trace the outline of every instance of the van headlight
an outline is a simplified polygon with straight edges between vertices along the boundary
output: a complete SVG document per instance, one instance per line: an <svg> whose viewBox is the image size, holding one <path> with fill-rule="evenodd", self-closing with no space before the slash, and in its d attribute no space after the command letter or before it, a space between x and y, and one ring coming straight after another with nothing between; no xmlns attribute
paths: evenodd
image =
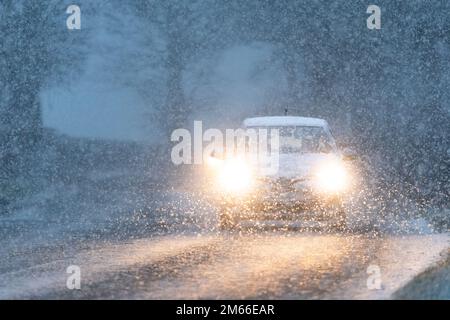
<svg viewBox="0 0 450 320"><path fill-rule="evenodd" d="M246 162L240 159L232 159L224 161L223 166L219 169L218 176L218 181L221 187L224 191L236 193L240 193L248 191L250 189L252 182L252 178L251 171Z"/></svg>
<svg viewBox="0 0 450 320"><path fill-rule="evenodd" d="M321 165L317 170L315 176L317 189L326 193L334 193L344 191L348 186L349 182L349 178L348 173L346 169L342 163L337 161L335 162L328 162Z"/></svg>

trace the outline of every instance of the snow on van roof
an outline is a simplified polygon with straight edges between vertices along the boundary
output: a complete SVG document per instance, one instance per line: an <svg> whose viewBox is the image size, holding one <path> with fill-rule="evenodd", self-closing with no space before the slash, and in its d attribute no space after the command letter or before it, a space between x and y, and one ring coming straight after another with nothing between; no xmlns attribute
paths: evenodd
<svg viewBox="0 0 450 320"><path fill-rule="evenodd" d="M273 116L271 117L261 117L249 118L245 119L243 123L244 127L273 126L311 126L324 127L329 126L325 120L317 118L302 117L290 116Z"/></svg>

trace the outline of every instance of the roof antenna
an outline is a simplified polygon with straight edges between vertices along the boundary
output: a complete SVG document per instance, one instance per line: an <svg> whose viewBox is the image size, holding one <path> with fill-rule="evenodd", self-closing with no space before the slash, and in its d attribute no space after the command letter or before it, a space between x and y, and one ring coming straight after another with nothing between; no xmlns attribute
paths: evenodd
<svg viewBox="0 0 450 320"><path fill-rule="evenodd" d="M284 110L285 112L285 116L289 115L288 114L288 109L287 106Z"/></svg>

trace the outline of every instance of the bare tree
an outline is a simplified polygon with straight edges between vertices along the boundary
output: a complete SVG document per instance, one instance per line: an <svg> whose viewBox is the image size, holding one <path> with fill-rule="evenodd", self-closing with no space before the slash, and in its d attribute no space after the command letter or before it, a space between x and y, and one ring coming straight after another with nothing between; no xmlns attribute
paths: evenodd
<svg viewBox="0 0 450 320"><path fill-rule="evenodd" d="M44 86L48 84L50 79L55 76L64 76L70 75L70 69L79 59L81 51L70 45L80 43L80 35L68 31L65 25L66 13L66 8L62 2L54 0L45 2L5 0L0 3L0 135L0 156L1 178L0 185L12 186L12 180L21 175L26 177L27 173L31 167L36 165L33 161L33 154L42 136L42 119L39 95ZM62 74L63 67L67 71Z"/></svg>

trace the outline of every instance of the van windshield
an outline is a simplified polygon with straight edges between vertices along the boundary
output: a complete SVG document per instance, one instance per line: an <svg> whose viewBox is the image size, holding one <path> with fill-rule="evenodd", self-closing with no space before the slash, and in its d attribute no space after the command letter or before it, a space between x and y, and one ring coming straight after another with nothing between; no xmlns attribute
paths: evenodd
<svg viewBox="0 0 450 320"><path fill-rule="evenodd" d="M280 127L271 126L269 127L251 127L255 129L276 129L279 131L279 153L329 153L334 152L334 141L330 134L322 127L306 126L278 126ZM271 150L273 147L269 146Z"/></svg>

